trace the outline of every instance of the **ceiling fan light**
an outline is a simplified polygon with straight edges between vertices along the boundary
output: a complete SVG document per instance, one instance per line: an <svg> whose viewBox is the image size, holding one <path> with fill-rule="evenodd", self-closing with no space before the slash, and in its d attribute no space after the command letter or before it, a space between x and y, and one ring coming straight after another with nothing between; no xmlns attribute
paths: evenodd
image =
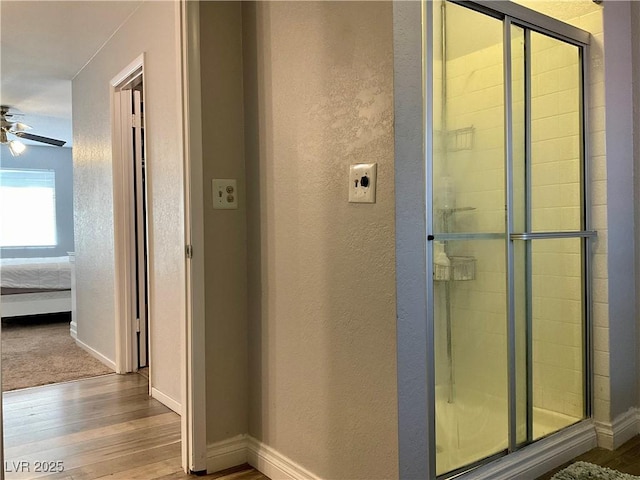
<svg viewBox="0 0 640 480"><path fill-rule="evenodd" d="M11 153L14 157L18 156L24 152L26 148L25 144L21 142L16 140L11 140L13 141L8 142L9 149Z"/></svg>
<svg viewBox="0 0 640 480"><path fill-rule="evenodd" d="M32 128L28 125L20 122L16 122L12 124L11 130L14 131L24 131L29 130Z"/></svg>

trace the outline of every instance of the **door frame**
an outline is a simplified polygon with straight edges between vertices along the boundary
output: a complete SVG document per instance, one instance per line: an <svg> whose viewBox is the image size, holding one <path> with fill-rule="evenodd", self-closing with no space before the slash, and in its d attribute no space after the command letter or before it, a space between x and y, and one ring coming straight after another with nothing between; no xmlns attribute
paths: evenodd
<svg viewBox="0 0 640 480"><path fill-rule="evenodd" d="M182 395L182 451L183 469L190 473L205 473L207 468L206 409L206 389L205 298L205 276L203 254L205 249L204 232L204 191L203 182L202 125L200 69L200 27L199 2L183 0L176 1L176 16L179 20L177 39L180 62L179 66L181 91L182 128L180 132L182 138L184 165L184 213L186 273L186 324L183 332L184 360Z"/></svg>
<svg viewBox="0 0 640 480"><path fill-rule="evenodd" d="M181 113L176 132L181 141L183 158L185 270L185 320L180 341L183 346L181 368L181 464L185 473L202 473L206 471L207 457L206 425L205 319L204 312L204 262L191 260L194 251L197 259L204 251L204 218L202 172L202 142L200 81L199 6L197 1L176 0L174 4L175 18L175 43L178 54L175 70L180 93L178 97L178 109ZM126 308L126 293L130 287L126 285L130 266L118 252L122 251L125 239L129 238L128 227L120 231L117 227L127 224L126 209L123 204L122 173L114 171L114 219L117 235L115 241L116 279L116 364L118 373L123 373L126 363L126 353L132 350L127 347ZM143 53L111 81L111 106L114 113L114 89L140 67L145 75ZM113 131L114 161L121 144L120 133ZM149 365L149 395L152 390L152 364L150 360ZM152 331L152 313L149 309L149 339ZM149 293L153 291L153 278L148 278ZM148 231L148 242L152 243L152 232ZM148 354L151 359L152 345L150 341ZM143 97L146 97L145 86L143 82Z"/></svg>
<svg viewBox="0 0 640 480"><path fill-rule="evenodd" d="M130 135L123 130L121 105L117 94L131 79L138 71L143 77L143 98L145 98L144 67L144 54L141 54L110 81L110 89L112 120L113 182L114 198L114 246L115 268L115 332L116 342L115 355L116 373L122 374L135 371L137 367L134 363L135 339L133 334L135 321L132 317L132 280L135 270L133 266L134 259L131 251L132 223L134 204L132 168L129 151L131 144ZM152 388L152 366L149 360L149 393ZM147 267L147 278L148 292L152 291L152 279L148 276L149 267ZM147 302L148 307L147 314L149 320L153 318L148 297ZM146 333L150 339L151 320ZM151 346L149 342L148 357L151 358ZM151 239L147 238L147 251Z"/></svg>

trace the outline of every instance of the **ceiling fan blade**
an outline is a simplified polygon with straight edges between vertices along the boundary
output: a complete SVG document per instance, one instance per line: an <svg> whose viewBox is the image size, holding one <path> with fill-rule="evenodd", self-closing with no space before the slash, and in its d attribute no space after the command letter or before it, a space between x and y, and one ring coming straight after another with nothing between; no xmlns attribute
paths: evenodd
<svg viewBox="0 0 640 480"><path fill-rule="evenodd" d="M59 140L24 132L24 131L9 132L23 139L44 143L51 145L60 147L64 145L66 141Z"/></svg>

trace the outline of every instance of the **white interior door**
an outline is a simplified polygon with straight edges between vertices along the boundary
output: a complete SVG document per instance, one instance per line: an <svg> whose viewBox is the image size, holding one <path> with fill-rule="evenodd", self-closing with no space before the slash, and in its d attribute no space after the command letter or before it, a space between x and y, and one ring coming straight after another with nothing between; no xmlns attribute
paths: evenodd
<svg viewBox="0 0 640 480"><path fill-rule="evenodd" d="M148 365L148 254L146 178L142 81L141 75L126 85L127 88L116 92L120 111L121 139L124 185L123 191L126 198L127 250L126 255L128 285L127 292L127 318L125 330L126 341L125 350L126 363L124 371L135 371Z"/></svg>

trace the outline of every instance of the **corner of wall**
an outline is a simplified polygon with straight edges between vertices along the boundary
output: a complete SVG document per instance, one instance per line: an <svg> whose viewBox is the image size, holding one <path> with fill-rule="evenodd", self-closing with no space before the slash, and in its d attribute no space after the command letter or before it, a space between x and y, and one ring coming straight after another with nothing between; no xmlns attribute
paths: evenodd
<svg viewBox="0 0 640 480"><path fill-rule="evenodd" d="M614 450L635 436L640 432L640 411L636 408L632 408L615 418L612 422L595 422L598 446L610 450Z"/></svg>
<svg viewBox="0 0 640 480"><path fill-rule="evenodd" d="M319 477L276 450L264 444L250 435L243 434L218 442L209 445L207 452L207 473L213 473L247 463L268 477L273 479L292 480L321 480Z"/></svg>

